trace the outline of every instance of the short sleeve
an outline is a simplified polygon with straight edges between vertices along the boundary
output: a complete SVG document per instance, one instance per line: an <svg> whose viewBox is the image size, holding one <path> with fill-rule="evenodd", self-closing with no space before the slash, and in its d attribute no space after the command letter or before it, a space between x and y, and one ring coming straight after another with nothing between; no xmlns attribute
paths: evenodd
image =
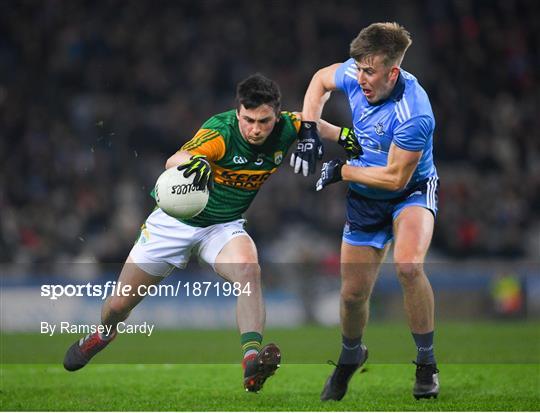
<svg viewBox="0 0 540 413"><path fill-rule="evenodd" d="M223 137L218 131L210 129L205 129L203 128L198 131L193 138L182 146L181 150L187 151L192 154L205 155L210 161L219 161L225 154L225 142Z"/></svg>
<svg viewBox="0 0 540 413"><path fill-rule="evenodd" d="M334 80L337 88L349 95L352 89L358 87L357 76L357 69L355 61L351 58L345 62L340 65L337 69L334 76Z"/></svg>
<svg viewBox="0 0 540 413"><path fill-rule="evenodd" d="M281 114L284 117L289 119L293 127L297 134L299 132L301 124L301 114L296 112L284 111L282 111Z"/></svg>
<svg viewBox="0 0 540 413"><path fill-rule="evenodd" d="M416 152L424 150L426 143L433 133L434 127L434 121L432 117L424 115L422 116L416 116L409 119L402 123L394 129L393 143L402 149Z"/></svg>

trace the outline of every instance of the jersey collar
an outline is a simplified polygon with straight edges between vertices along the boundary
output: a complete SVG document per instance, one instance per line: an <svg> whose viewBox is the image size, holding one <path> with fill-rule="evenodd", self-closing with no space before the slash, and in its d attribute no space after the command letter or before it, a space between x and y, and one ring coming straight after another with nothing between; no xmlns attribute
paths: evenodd
<svg viewBox="0 0 540 413"><path fill-rule="evenodd" d="M392 91L387 99L393 100L395 102L400 101L403 95L405 88L405 80L400 71L398 78L394 87Z"/></svg>
<svg viewBox="0 0 540 413"><path fill-rule="evenodd" d="M371 106L378 106L383 104L389 101L397 102L400 101L403 96L403 94L405 90L405 80L401 73L401 71L398 76L398 78L395 85L390 94L387 98L376 103L372 104L368 102Z"/></svg>

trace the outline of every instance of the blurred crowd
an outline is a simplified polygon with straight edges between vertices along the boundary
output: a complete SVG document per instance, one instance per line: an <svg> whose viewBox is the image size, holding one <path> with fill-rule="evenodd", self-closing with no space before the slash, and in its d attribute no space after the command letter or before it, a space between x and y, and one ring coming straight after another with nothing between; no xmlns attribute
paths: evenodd
<svg viewBox="0 0 540 413"><path fill-rule="evenodd" d="M539 86L540 4L534 0L497 1L435 0L371 4L353 1L311 2L199 1L23 1L0 1L0 187L0 262L34 263L53 262L123 262L154 202L148 195L167 158L195 133L202 122L212 115L233 108L236 82L257 71L277 80L282 89L284 110L300 110L304 91L317 68L348 58L348 45L361 28L374 21L398 20L411 31L414 43L402 66L416 75L430 96L436 118L435 157L441 179L440 208L432 249L439 256L463 258L487 257L538 258L540 249L540 90ZM344 217L344 185L335 185L318 194L313 190L315 179L296 176L285 165L264 186L247 216L248 229L258 243L261 255L271 260L336 260ZM350 112L345 99L335 96L325 113L325 119L340 124L350 123ZM327 146L327 157L340 154L339 149Z"/></svg>

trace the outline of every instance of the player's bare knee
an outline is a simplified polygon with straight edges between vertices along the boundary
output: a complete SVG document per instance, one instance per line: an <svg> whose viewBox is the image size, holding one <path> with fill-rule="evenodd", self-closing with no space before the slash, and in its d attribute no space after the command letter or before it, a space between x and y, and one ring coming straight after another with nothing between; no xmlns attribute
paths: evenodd
<svg viewBox="0 0 540 413"><path fill-rule="evenodd" d="M399 278L402 283L409 283L414 281L419 278L423 275L423 263L405 262L397 262L395 265L397 274Z"/></svg>
<svg viewBox="0 0 540 413"><path fill-rule="evenodd" d="M348 308L353 308L364 305L369 299L370 295L370 291L358 290L341 290L341 300L344 306Z"/></svg>

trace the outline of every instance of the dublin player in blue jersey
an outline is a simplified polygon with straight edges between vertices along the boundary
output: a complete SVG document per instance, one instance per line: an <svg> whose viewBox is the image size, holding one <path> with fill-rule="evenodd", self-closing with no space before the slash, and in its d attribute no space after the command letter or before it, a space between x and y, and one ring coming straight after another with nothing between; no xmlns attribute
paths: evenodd
<svg viewBox="0 0 540 413"><path fill-rule="evenodd" d="M341 251L342 284L340 309L342 333L342 351L334 372L327 381L321 395L321 400L339 400L345 395L350 378L368 357L367 347L362 343L362 336L369 316L369 298L390 242L394 242L394 262L403 291L405 308L409 326L417 347L416 378L413 395L417 398L437 397L439 392L438 371L433 351L434 317L434 298L431 286L424 272L423 263L431 241L437 209L437 195L438 179L432 153L435 122L428 96L413 75L400 68L405 52L412 42L409 33L397 23L375 23L363 29L350 45L350 60L320 69L313 77L305 95L302 118L306 122L311 121L311 140L316 143L310 147L299 145L293 156L309 164L306 169L314 170L314 151L319 145L316 123L321 135L340 135L340 129L319 122L324 105L333 90L341 90L347 96L352 112L353 130L362 149L360 156L347 162L337 159L324 163L316 190L339 181L349 182L347 201L347 218L344 229Z"/></svg>

